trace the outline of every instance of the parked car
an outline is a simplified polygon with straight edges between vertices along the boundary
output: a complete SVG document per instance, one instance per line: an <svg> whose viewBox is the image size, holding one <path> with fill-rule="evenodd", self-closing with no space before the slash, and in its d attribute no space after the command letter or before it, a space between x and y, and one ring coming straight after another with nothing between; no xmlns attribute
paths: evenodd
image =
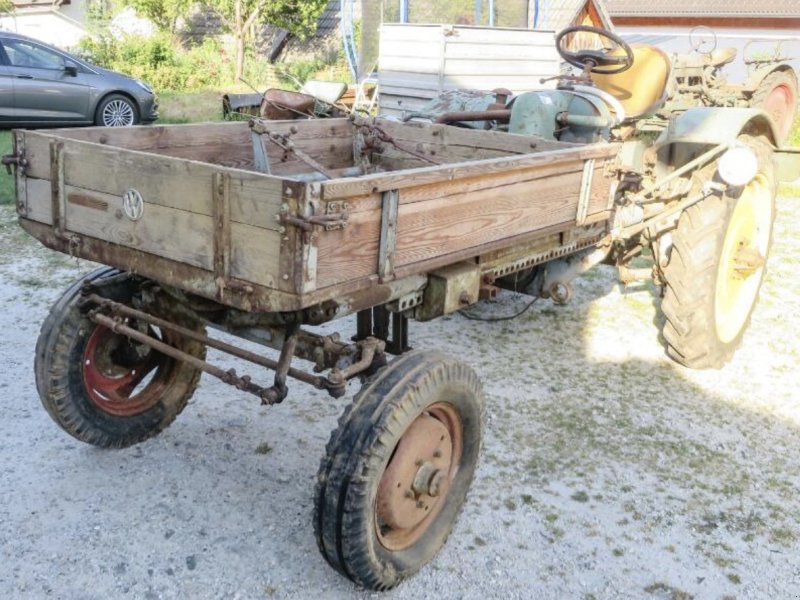
<svg viewBox="0 0 800 600"><path fill-rule="evenodd" d="M103 69L63 51L23 35L0 31L0 127L19 126L84 125L125 126L154 121L158 116L157 99L152 89L144 82L113 71Z"/></svg>

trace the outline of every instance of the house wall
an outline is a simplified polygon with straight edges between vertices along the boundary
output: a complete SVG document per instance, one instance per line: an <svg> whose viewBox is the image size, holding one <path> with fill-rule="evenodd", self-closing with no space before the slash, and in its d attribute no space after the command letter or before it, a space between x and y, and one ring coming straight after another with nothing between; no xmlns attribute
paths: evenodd
<svg viewBox="0 0 800 600"><path fill-rule="evenodd" d="M379 63L380 115L399 117L405 112L418 110L443 91L455 89L491 90L500 87L507 88L514 93L554 87L553 80L544 84L539 80L559 74L560 59L554 48L552 31L427 25L384 24L381 28L381 41Z"/></svg>
<svg viewBox="0 0 800 600"><path fill-rule="evenodd" d="M36 9L29 10L19 9L13 14L0 16L0 29L27 35L52 45L65 49L69 49L75 46L80 38L87 34L86 25L86 0L73 0L70 4L62 6L56 10Z"/></svg>

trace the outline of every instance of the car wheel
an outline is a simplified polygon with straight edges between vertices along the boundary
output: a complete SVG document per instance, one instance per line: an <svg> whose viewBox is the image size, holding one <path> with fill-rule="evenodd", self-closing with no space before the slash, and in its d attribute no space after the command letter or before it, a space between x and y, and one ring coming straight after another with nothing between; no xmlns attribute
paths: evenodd
<svg viewBox="0 0 800 600"><path fill-rule="evenodd" d="M134 102L122 95L118 94L111 94L102 100L97 109L95 119L96 125L110 127L130 126L139 123L139 117L138 110Z"/></svg>

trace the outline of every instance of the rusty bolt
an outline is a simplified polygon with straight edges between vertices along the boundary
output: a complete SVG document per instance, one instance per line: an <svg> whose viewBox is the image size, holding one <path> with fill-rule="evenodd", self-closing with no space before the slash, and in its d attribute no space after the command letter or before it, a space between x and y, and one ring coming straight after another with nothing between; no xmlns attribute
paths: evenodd
<svg viewBox="0 0 800 600"><path fill-rule="evenodd" d="M439 458L442 456L442 452L441 449L436 449L433 454L434 459L435 458Z"/></svg>
<svg viewBox="0 0 800 600"><path fill-rule="evenodd" d="M471 303L471 298L469 293L465 291L464 291L460 294L459 298L459 302L464 305L467 305Z"/></svg>
<svg viewBox="0 0 800 600"><path fill-rule="evenodd" d="M416 504L416 507L420 509L424 508L424 503L422 500L418 500Z"/></svg>
<svg viewBox="0 0 800 600"><path fill-rule="evenodd" d="M407 490L405 493L405 497L410 499L413 498L414 498L414 494L411 490Z"/></svg>
<svg viewBox="0 0 800 600"><path fill-rule="evenodd" d="M443 486L445 482L445 474L441 470L437 470L431 478L428 488L428 493L431 497L435 497L439 495Z"/></svg>

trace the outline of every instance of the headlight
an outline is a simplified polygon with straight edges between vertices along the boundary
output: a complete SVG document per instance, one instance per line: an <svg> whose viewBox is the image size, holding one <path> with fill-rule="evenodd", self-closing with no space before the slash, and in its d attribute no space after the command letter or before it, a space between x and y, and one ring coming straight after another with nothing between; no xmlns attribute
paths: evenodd
<svg viewBox="0 0 800 600"><path fill-rule="evenodd" d="M152 94L154 93L152 89L149 85L142 81L137 79L138 80L134 80L137 85L138 85L147 92Z"/></svg>
<svg viewBox="0 0 800 600"><path fill-rule="evenodd" d="M756 175L758 171L758 159L754 152L749 148L745 146L736 146L726 151L722 156L718 165L718 171L721 178L730 185L738 187L743 186L750 182Z"/></svg>

